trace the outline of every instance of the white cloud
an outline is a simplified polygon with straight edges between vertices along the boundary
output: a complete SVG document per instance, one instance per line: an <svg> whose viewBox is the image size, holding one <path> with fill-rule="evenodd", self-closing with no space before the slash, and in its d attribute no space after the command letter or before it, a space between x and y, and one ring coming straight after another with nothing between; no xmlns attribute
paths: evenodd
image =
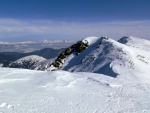
<svg viewBox="0 0 150 113"><path fill-rule="evenodd" d="M121 38L123 36L135 36L143 38L148 39L150 40L150 31L149 33L150 27L150 21L120 21L100 22L93 22L87 23L81 22L83 23L77 22L63 22L59 21L41 20L24 20L6 19L0 19L0 39L3 38L8 39L8 41L10 37L15 39L16 38L28 37L31 36L36 39L36 36L47 37L51 38L51 36L56 36L52 38L64 38L65 36L65 39L70 37L70 39L73 39L74 38L78 40L81 38L88 36L108 36L115 39Z"/></svg>

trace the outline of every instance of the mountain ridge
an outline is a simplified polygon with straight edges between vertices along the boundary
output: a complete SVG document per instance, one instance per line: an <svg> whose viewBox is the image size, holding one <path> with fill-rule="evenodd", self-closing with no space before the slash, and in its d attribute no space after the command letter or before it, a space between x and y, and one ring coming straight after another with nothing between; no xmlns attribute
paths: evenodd
<svg viewBox="0 0 150 113"><path fill-rule="evenodd" d="M58 58L54 61L48 69L44 69L46 70L50 70L50 71L59 69L74 72L91 72L105 74L109 76L115 77L119 74L124 73L130 73L134 70L136 70L136 72L141 73L150 74L150 54L146 51L149 50L150 42L150 41L134 37L124 37L117 41L114 40L107 37L99 37L92 39L92 37L88 37L81 40L83 44L86 39L89 44L88 47L87 46L85 50L78 54L75 54L78 52L74 51L69 55L66 55L66 58L62 59L62 63L57 60ZM56 62L59 62L60 66L56 67L58 66L52 65ZM126 40L126 43L125 43L121 40ZM146 69L141 69L141 66L145 68Z"/></svg>
<svg viewBox="0 0 150 113"><path fill-rule="evenodd" d="M14 68L21 68L30 69L34 69L37 63L41 62L47 59L44 58L36 55L29 55L31 56L27 56L19 59L9 64L9 67Z"/></svg>

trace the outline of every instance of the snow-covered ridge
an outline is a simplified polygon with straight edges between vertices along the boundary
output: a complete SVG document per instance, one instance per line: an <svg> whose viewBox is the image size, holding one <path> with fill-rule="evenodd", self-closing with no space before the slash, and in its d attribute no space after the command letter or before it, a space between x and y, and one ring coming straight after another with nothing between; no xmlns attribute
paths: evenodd
<svg viewBox="0 0 150 113"><path fill-rule="evenodd" d="M36 55L29 55L31 56L24 57L17 60L16 61L9 64L9 67L18 68L34 69L38 63L43 61L47 59L44 58Z"/></svg>
<svg viewBox="0 0 150 113"><path fill-rule="evenodd" d="M143 39L135 37L129 36L125 36L119 40L117 41L128 46L135 47L133 48L138 48L143 50L150 51L149 47L150 49L150 41L148 40Z"/></svg>
<svg viewBox="0 0 150 113"><path fill-rule="evenodd" d="M37 61L41 61L45 60L45 58L35 55L29 55L31 56L24 57L20 59L19 58L16 62L20 63L24 60L28 60Z"/></svg>
<svg viewBox="0 0 150 113"><path fill-rule="evenodd" d="M150 53L146 52L150 50L150 41L134 37L124 37L117 41L107 37L86 37L88 38L84 38L81 42L85 44L87 43L88 45L84 50L80 52L76 51L81 46L77 46L77 48L69 50L72 52L70 54L66 54L64 51L64 57L62 57L62 60L57 60L59 57L55 60L56 64L58 63L60 65L53 65L49 68L46 70L55 70L60 69L69 71L73 72L77 71L78 72L90 72L99 73L115 77L119 74L124 73L135 73L133 74L139 73L143 73L146 75L150 74Z"/></svg>

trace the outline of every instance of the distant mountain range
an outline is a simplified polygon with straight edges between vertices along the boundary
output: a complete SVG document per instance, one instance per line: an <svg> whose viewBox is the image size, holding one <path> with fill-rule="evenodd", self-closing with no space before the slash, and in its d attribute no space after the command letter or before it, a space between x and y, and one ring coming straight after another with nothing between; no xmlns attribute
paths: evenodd
<svg viewBox="0 0 150 113"><path fill-rule="evenodd" d="M23 44L31 44L44 43L54 44L63 43L73 43L76 41L72 40L43 40L39 41L31 41L17 42L0 42L0 45L10 45Z"/></svg>
<svg viewBox="0 0 150 113"><path fill-rule="evenodd" d="M27 53L32 52L38 50L40 50L44 48L52 48L56 49L65 48L71 45L77 41L69 40L43 40L41 41L33 41L17 42L0 42L0 52L18 52Z"/></svg>

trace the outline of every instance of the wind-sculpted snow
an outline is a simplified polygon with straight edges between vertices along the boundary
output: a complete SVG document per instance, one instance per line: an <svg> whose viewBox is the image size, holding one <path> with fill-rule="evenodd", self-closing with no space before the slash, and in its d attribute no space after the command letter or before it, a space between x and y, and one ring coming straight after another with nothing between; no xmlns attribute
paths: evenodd
<svg viewBox="0 0 150 113"><path fill-rule="evenodd" d="M72 73L64 71L54 71L56 72L40 71L5 68L0 68L0 113L149 113L150 111L150 105L149 107L150 101L150 78L149 81L145 78L144 74L135 75L129 74L125 76L124 75L120 75L115 78L99 74L79 72L75 73ZM150 77L148 74L147 76L149 79Z"/></svg>
<svg viewBox="0 0 150 113"><path fill-rule="evenodd" d="M59 69L55 67L52 67L58 70L57 71L41 71L22 69L16 69L6 68L0 67L0 113L150 113L150 56L150 42L145 40L133 37L124 37L117 41L111 39L107 37L100 37L102 38L94 37L88 37L78 42L74 45L70 47L72 51L70 49L66 49L70 51L65 51L65 56L58 56L64 58ZM37 63L37 69L42 70L46 69L51 70L51 60L46 60L42 59L41 62ZM81 52L79 48L83 48ZM31 57L32 59L35 57Z"/></svg>

